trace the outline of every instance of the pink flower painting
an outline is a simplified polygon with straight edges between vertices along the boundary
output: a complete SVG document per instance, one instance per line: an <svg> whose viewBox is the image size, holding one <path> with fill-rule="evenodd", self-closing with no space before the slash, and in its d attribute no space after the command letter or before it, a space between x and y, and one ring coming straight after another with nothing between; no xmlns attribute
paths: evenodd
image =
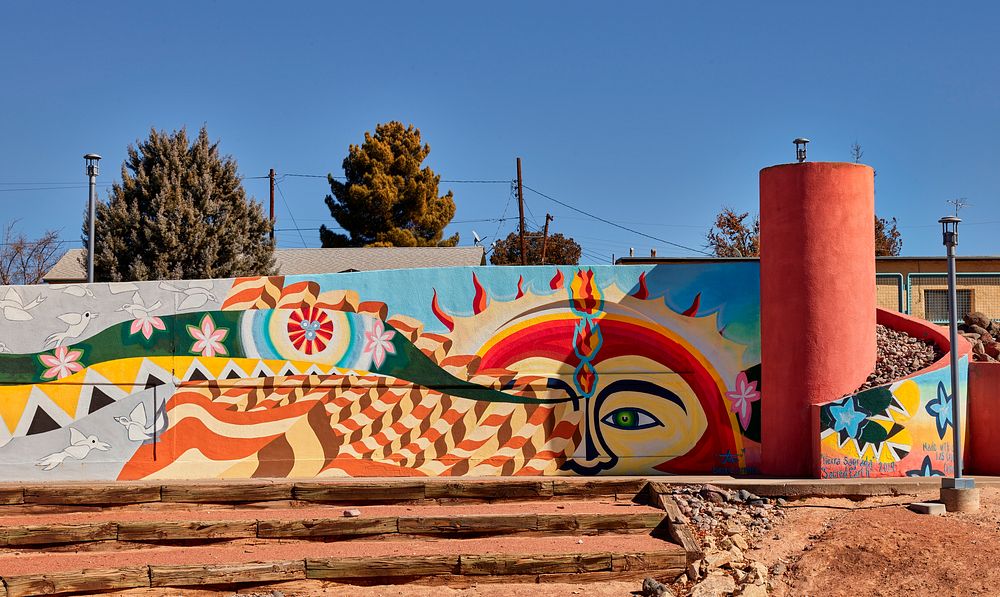
<svg viewBox="0 0 1000 597"><path fill-rule="evenodd" d="M188 325L187 330L190 335L195 341L190 350L193 353L199 353L204 357L213 357L217 355L226 355L227 351L222 342L228 335L228 330L216 328L214 323L210 315L205 314L201 321L199 326Z"/></svg>
<svg viewBox="0 0 1000 597"><path fill-rule="evenodd" d="M736 414L742 428L746 430L749 426L752 415L752 403L760 400L761 395L757 388L757 381L752 382L748 380L745 372L740 372L736 379L734 390L726 392L726 397L731 403L731 412Z"/></svg>
<svg viewBox="0 0 1000 597"><path fill-rule="evenodd" d="M142 336L149 341L154 329L164 331L165 326L161 318L147 314L133 320L130 327L130 334L134 335L141 332Z"/></svg>
<svg viewBox="0 0 1000 597"><path fill-rule="evenodd" d="M391 341L396 332L391 330L385 330L382 320L375 319L371 330L365 332L365 344L363 350L365 354L371 354L373 365L377 368L383 364L387 354L395 354L395 348Z"/></svg>
<svg viewBox="0 0 1000 597"><path fill-rule="evenodd" d="M53 355L43 354L39 356L40 361L48 368L42 374L42 379L61 379L83 370L83 365L78 361L82 355L82 351L78 350L70 350L65 346L59 346L54 351Z"/></svg>

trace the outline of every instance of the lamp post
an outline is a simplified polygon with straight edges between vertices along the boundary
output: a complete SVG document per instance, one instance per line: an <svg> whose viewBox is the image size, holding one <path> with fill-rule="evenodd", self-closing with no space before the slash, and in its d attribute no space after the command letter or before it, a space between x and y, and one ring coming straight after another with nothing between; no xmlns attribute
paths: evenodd
<svg viewBox="0 0 1000 597"><path fill-rule="evenodd" d="M796 147L796 156L797 162L801 163L806 160L806 145L810 142L809 139L799 137L793 140Z"/></svg>
<svg viewBox="0 0 1000 597"><path fill-rule="evenodd" d="M956 216L948 216L938 220L942 227L943 243L947 250L948 296L951 375L954 469L954 479L962 478L961 446L959 429L961 415L959 407L959 382L957 340L957 302L955 262L956 256L956 247L958 243L958 225L961 220Z"/></svg>
<svg viewBox="0 0 1000 597"><path fill-rule="evenodd" d="M87 264L87 283L94 283L95 218L96 200L96 178L99 173L99 163L101 156L95 153L88 153L83 156L85 160L86 168L86 173L89 179L88 222L88 241Z"/></svg>
<svg viewBox="0 0 1000 597"><path fill-rule="evenodd" d="M962 220L956 216L947 216L938 220L942 227L943 243L947 249L950 356L950 362L954 468L953 477L942 479L941 498L948 511L974 511L978 509L979 503L978 491L972 478L962 478L962 467L961 409L960 411L961 389L959 382L959 373L958 350L956 272L955 262L958 239L958 225Z"/></svg>

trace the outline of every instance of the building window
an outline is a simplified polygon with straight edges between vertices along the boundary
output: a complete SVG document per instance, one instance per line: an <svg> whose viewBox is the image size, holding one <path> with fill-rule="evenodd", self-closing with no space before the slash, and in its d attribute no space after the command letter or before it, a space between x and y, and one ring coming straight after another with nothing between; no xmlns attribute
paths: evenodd
<svg viewBox="0 0 1000 597"><path fill-rule="evenodd" d="M936 323L945 323L949 320L948 313L948 295L947 290L941 289L924 289L924 308L925 318L930 321ZM973 308L971 289L957 289L957 313L959 321L966 314L972 312Z"/></svg>

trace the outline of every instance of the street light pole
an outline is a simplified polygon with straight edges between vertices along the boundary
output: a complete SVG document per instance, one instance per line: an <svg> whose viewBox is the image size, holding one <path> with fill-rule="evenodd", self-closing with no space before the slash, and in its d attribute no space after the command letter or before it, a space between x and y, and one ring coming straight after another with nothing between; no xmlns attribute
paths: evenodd
<svg viewBox="0 0 1000 597"><path fill-rule="evenodd" d="M948 511L972 512L979 509L979 492L975 485L975 479L962 476L961 391L959 376L957 317L958 319L955 263L958 240L958 224L962 221L956 216L947 216L938 221L942 225L943 243L947 247L950 360L954 471L953 478L942 478L941 499Z"/></svg>
<svg viewBox="0 0 1000 597"><path fill-rule="evenodd" d="M89 153L84 155L86 166L86 173L89 179L88 220L88 241L87 264L87 283L94 283L94 262L95 240L95 221L96 199L96 178L99 173L99 163L101 156L95 153Z"/></svg>
<svg viewBox="0 0 1000 597"><path fill-rule="evenodd" d="M940 218L939 222L942 226L943 242L947 249L948 291L949 322L952 406L954 473L954 479L962 478L961 439L960 435L961 419L961 412L959 407L960 395L957 342L957 320L958 316L957 308L956 273L955 261L956 257L956 249L958 242L958 225L961 220L956 216Z"/></svg>

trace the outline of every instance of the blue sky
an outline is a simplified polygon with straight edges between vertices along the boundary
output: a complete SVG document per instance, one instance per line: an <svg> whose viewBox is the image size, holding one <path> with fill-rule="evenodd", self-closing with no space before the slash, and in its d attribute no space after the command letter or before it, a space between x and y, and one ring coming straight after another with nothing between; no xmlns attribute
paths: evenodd
<svg viewBox="0 0 1000 597"><path fill-rule="evenodd" d="M103 154L101 184L117 179L127 146L154 128L207 127L247 177L265 175L272 166L279 174L278 221L280 247L319 246L317 227L332 220L322 200L329 189L323 178L280 177L289 174L338 174L349 143L359 143L376 123L396 119L417 125L433 149L427 163L446 179L511 179L516 155L521 157L527 186L665 241L703 249L705 233L721 205L756 211L759 168L793 160L793 137L810 137L810 160L847 161L854 141L863 145L864 161L875 167L877 212L898 218L907 255L941 254L938 220L949 198L967 197L960 254L999 254L992 239L1000 221L998 149L1000 55L994 43L1000 9L987 3L962 3L961 8L930 2L649 3L436 2L432 3L180 2L18 3L7 6L0 27L0 198L4 207L0 223L16 218L29 234L56 228L69 246L77 246L86 188L44 189L84 181L82 153ZM576 237L585 247L584 262L607 262L634 247L639 254L686 255L695 254L588 219L528 191L529 222L541 224L547 211L556 216L551 229ZM516 210L507 184L451 184L458 208L453 229L470 245L473 228L489 241L514 229ZM247 192L266 201L267 180L247 179Z"/></svg>

